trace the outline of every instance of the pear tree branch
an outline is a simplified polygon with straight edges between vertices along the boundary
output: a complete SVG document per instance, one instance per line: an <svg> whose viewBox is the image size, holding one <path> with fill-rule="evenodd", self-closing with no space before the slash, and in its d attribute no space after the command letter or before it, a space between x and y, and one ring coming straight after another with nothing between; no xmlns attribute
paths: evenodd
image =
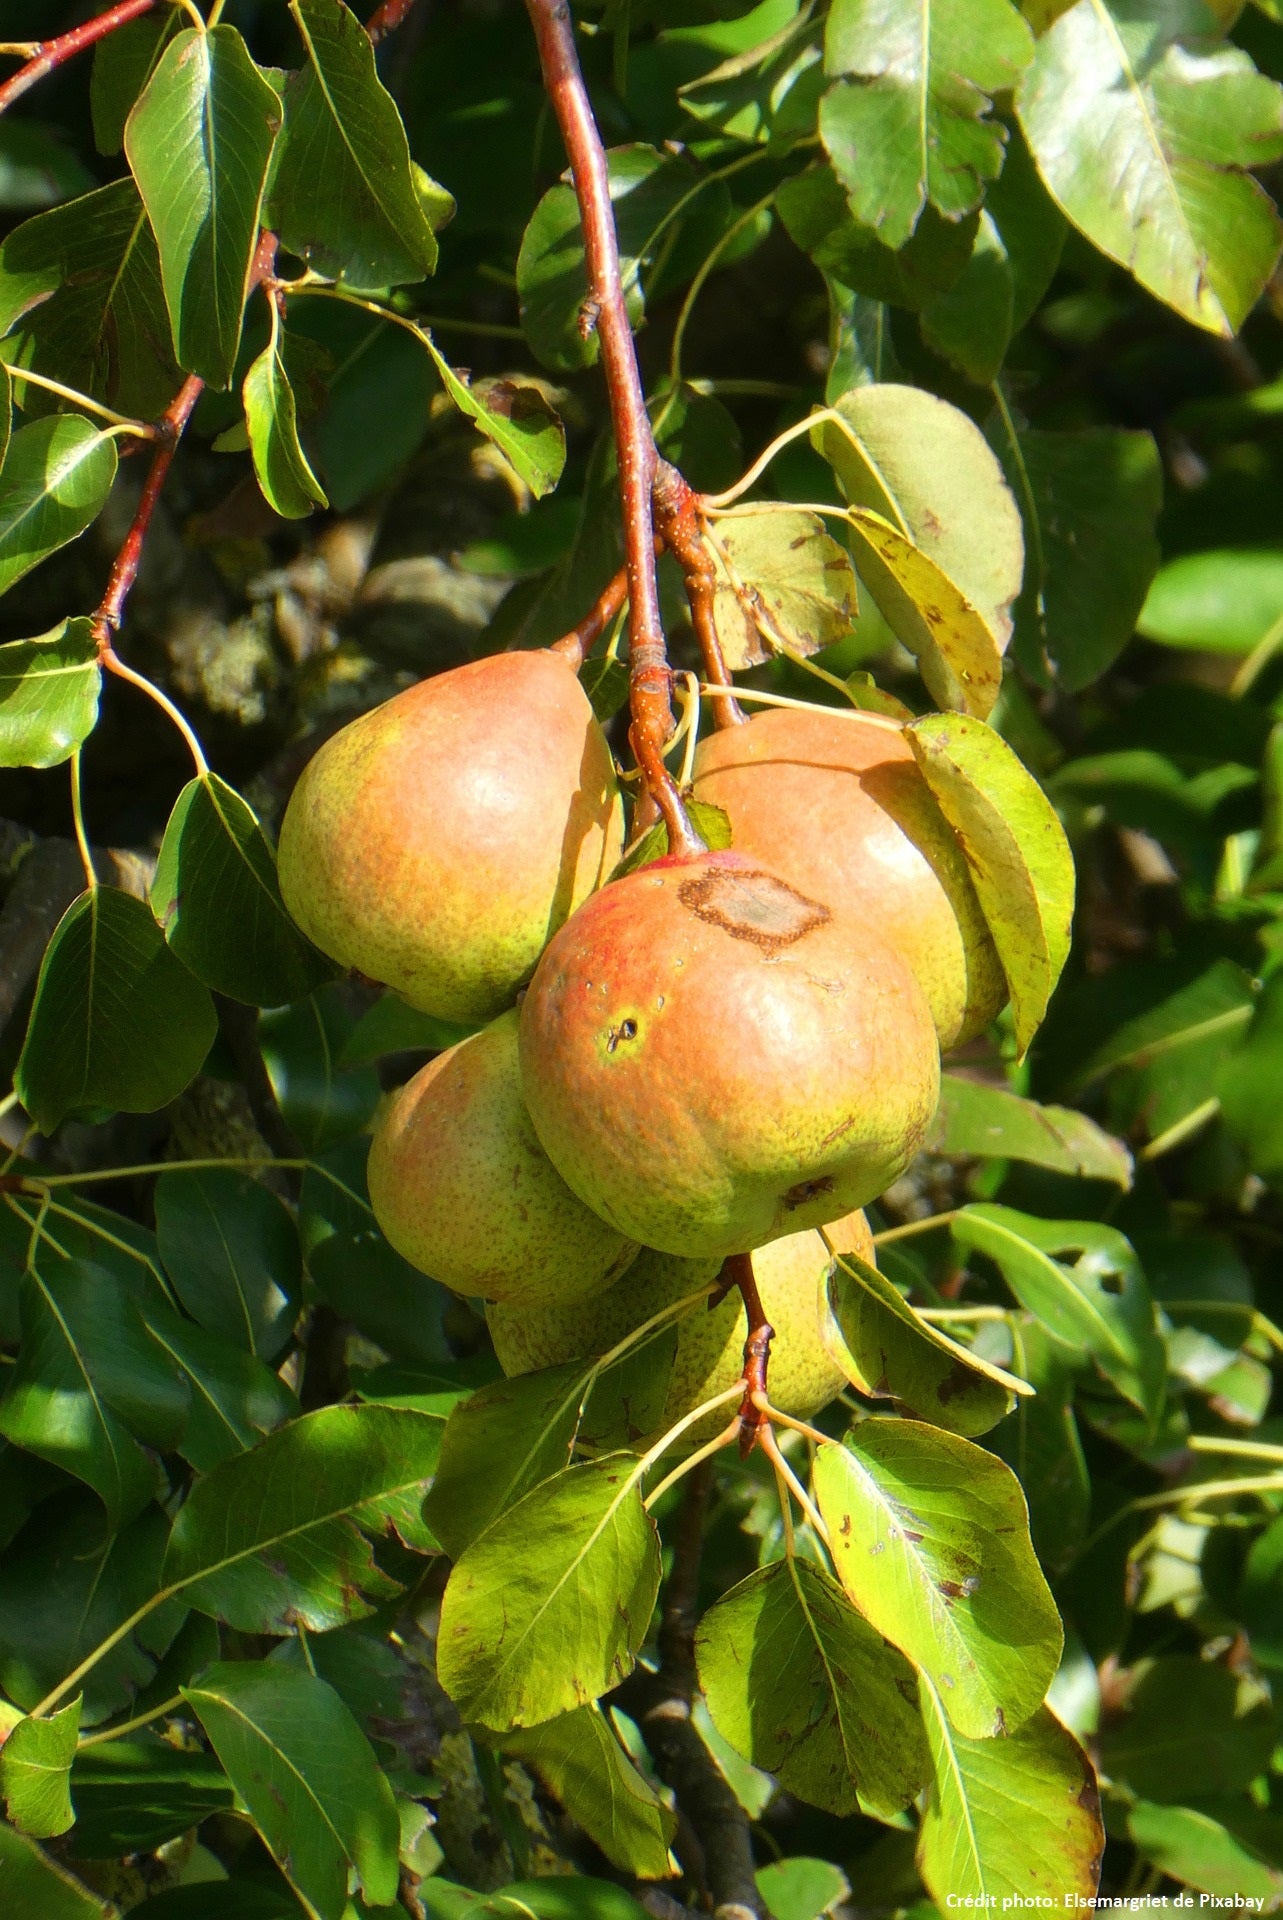
<svg viewBox="0 0 1283 1920"><path fill-rule="evenodd" d="M659 607L651 495L658 459L626 307L604 146L594 118L578 56L568 0L527 0L546 90L569 158L583 232L590 293L579 320L585 336L595 329L599 336L617 454L624 532L630 623L630 741L648 792L664 819L671 851L693 854L704 850L663 760L663 749L673 729L672 682Z"/></svg>
<svg viewBox="0 0 1283 1920"><path fill-rule="evenodd" d="M120 0L118 4L60 36L48 41L29 43L27 60L0 88L0 114L47 75L81 52L134 19L154 9L158 0Z"/></svg>

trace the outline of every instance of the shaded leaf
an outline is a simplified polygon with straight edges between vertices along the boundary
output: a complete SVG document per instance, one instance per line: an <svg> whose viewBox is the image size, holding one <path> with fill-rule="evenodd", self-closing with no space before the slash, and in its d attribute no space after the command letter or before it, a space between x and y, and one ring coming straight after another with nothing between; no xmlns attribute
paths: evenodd
<svg viewBox="0 0 1283 1920"><path fill-rule="evenodd" d="M661 821L650 828L626 850L608 878L612 882L667 855L669 849L666 825ZM687 800L686 807L691 823L710 849L718 851L732 845L732 831L729 817L723 809L705 801Z"/></svg>
<svg viewBox="0 0 1283 1920"><path fill-rule="evenodd" d="M858 594L849 555L825 530L822 519L806 511L737 508L717 518L708 540L715 566L714 618L728 666L733 672L763 662L774 652L803 657L845 638L854 622Z"/></svg>
<svg viewBox="0 0 1283 1920"><path fill-rule="evenodd" d="M183 30L165 47L128 119L123 140L156 240L175 356L181 366L220 390L230 384L237 354L262 196L282 110L276 92L255 66L238 31L221 24L206 31Z"/></svg>
<svg viewBox="0 0 1283 1920"><path fill-rule="evenodd" d="M1011 607L1020 588L1024 566L1020 517L997 460L979 430L966 415L923 389L883 382L856 388L833 403L839 420L820 418L811 435L853 507L867 508L895 526L944 572L987 624L1000 650L1006 647L1012 624Z"/></svg>
<svg viewBox="0 0 1283 1920"><path fill-rule="evenodd" d="M182 378L173 356L156 243L135 184L127 177L21 224L0 246L0 332L12 336L6 350L17 364L69 384L123 412L144 419L155 417L172 398ZM62 402L28 387L23 395L28 413L51 411ZM120 35L100 43L100 53Z"/></svg>
<svg viewBox="0 0 1283 1920"><path fill-rule="evenodd" d="M951 1227L958 1246L985 1254L995 1262L1021 1305L1067 1346L1090 1353L1119 1392L1155 1422L1162 1405L1166 1367L1165 1354L1148 1285L1129 1241L1116 1229L1095 1222L1047 1221L1000 1206L980 1204L962 1208ZM1072 1265L1060 1256L1078 1254Z"/></svg>
<svg viewBox="0 0 1283 1920"><path fill-rule="evenodd" d="M820 105L820 133L858 219L895 248L907 240L928 197L941 213L954 219L973 210L1002 166L1003 129L987 117L991 94L1012 88L1034 50L1029 28L1010 0L936 0L921 9L898 0L834 0L825 35L825 69L839 79Z"/></svg>
<svg viewBox="0 0 1283 1920"><path fill-rule="evenodd" d="M474 1025L440 1019L412 1007L395 993L388 992L364 1013L341 1050L339 1067L348 1068L370 1065L390 1053L406 1051L441 1052L478 1030Z"/></svg>
<svg viewBox="0 0 1283 1920"><path fill-rule="evenodd" d="M179 1301L197 1323L249 1353L268 1359L279 1353L293 1327L301 1284L301 1252L293 1219L281 1200L248 1175L213 1168L163 1173L154 1191L159 1250Z"/></svg>
<svg viewBox="0 0 1283 1920"><path fill-rule="evenodd" d="M24 1105L43 1132L49 1134L70 1114L96 1110L152 1112L174 1099L199 1071L215 1035L216 1020L209 994L170 952L148 909L131 895L100 885L80 895L60 921L42 961L31 1019L14 1077Z"/></svg>
<svg viewBox="0 0 1283 1920"><path fill-rule="evenodd" d="M927 1142L931 1150L955 1156L1011 1158L1083 1179L1104 1179L1125 1189L1132 1184L1132 1157L1125 1144L1076 1109L1038 1103L1001 1088L946 1073L941 1080L941 1101Z"/></svg>
<svg viewBox="0 0 1283 1920"><path fill-rule="evenodd" d="M917 659L924 683L936 704L984 718L992 709L1001 686L1002 656L988 624L938 565L897 528L869 509L854 509L849 516L853 547L862 578L891 630Z"/></svg>
<svg viewBox="0 0 1283 1920"><path fill-rule="evenodd" d="M249 445L258 482L268 504L283 518L302 518L329 503L299 441L295 395L288 372L278 323L274 322L270 343L252 363L243 382L243 398Z"/></svg>
<svg viewBox="0 0 1283 1920"><path fill-rule="evenodd" d="M1020 1482L1029 1506L1031 1534L1040 1562L1054 1575L1073 1563L1086 1537L1092 1501L1092 1488L1074 1411L1074 1392L1080 1368L1076 1355L1071 1355L1036 1322L1018 1319L1009 1322L1014 1366L1036 1391L1019 1399L1013 1414L992 1433L988 1445L1010 1465Z"/></svg>
<svg viewBox="0 0 1283 1920"><path fill-rule="evenodd" d="M1188 1654L1155 1660L1141 1675L1133 1690L1127 1712L1112 1721L1101 1740L1101 1767L1139 1797L1165 1804L1179 1804L1211 1794L1240 1792L1266 1767L1278 1733L1273 1713L1264 1702L1243 1696L1238 1677L1227 1669Z"/></svg>
<svg viewBox="0 0 1283 1920"><path fill-rule="evenodd" d="M15 641L0 647L0 766L48 767L62 763L89 735L97 721L101 676L90 620L75 617L36 639Z"/></svg>
<svg viewBox="0 0 1283 1920"><path fill-rule="evenodd" d="M116 1909L106 1900L90 1890L49 1857L36 1844L0 1822L0 1878L10 1910L33 1920L115 1920Z"/></svg>
<svg viewBox="0 0 1283 1920"><path fill-rule="evenodd" d="M451 367L426 331L419 331L447 393L458 408L500 450L535 497L542 498L556 487L565 462L565 429L559 417L539 389L502 378L473 383Z"/></svg>
<svg viewBox="0 0 1283 1920"><path fill-rule="evenodd" d="M369 1220L359 1232L338 1231L328 1236L309 1253L309 1267L317 1296L384 1349L396 1362L412 1366L446 1359L449 1350L441 1325L442 1315L455 1296L413 1267L395 1252Z"/></svg>
<svg viewBox="0 0 1283 1920"><path fill-rule="evenodd" d="M1283 1868L1273 1859L1205 1810L1179 1806L1164 1806L1140 1799L1128 1808L1127 1829L1139 1852L1165 1874L1214 1895L1263 1900L1262 1912L1272 1910L1283 1896Z"/></svg>
<svg viewBox="0 0 1283 1920"><path fill-rule="evenodd" d="M171 949L206 985L246 1004L276 1007L305 996L333 975L334 969L300 933L281 902L274 854L254 813L240 795L212 772L189 781L177 800L165 830L150 891L151 905Z"/></svg>
<svg viewBox="0 0 1283 1920"><path fill-rule="evenodd" d="M917 1862L929 1891L940 1907L979 1897L1029 1902L1050 1898L1056 1906L1071 1904L1075 1898L1086 1908L1097 1891L1104 1840L1095 1774L1085 1751L1048 1709L1042 1708L1002 1740L964 1738L951 1723L933 1686L922 1684L923 1713L935 1776L923 1812Z"/></svg>
<svg viewBox="0 0 1283 1920"><path fill-rule="evenodd" d="M148 1852L188 1832L211 1813L231 1808L234 1789L215 1757L202 1751L178 1751L159 1740L126 1737L87 1748L77 1756L70 1779L76 1812L75 1849L78 1858L112 1858L125 1853Z"/></svg>
<svg viewBox="0 0 1283 1920"><path fill-rule="evenodd" d="M618 1455L567 1469L533 1489L485 1530L456 1563L443 1599L439 1651L439 1678L466 1718L496 1728L535 1725L595 1699L628 1674L650 1622L661 1573L655 1525L643 1509L634 1456Z"/></svg>
<svg viewBox="0 0 1283 1920"><path fill-rule="evenodd" d="M296 1396L264 1363L233 1344L157 1304L145 1303L140 1310L153 1341L167 1354L187 1384L191 1410L177 1450L201 1473L209 1472L216 1464L256 1444L262 1435L278 1427L298 1411Z"/></svg>
<svg viewBox="0 0 1283 1920"><path fill-rule="evenodd" d="M1002 365L1013 330L1015 281L1007 246L988 207L980 215L970 256L954 284L922 308L921 332L927 344L958 367L978 386L992 383Z"/></svg>
<svg viewBox="0 0 1283 1920"><path fill-rule="evenodd" d="M977 223L974 217L957 223L944 220L931 206L926 207L911 238L897 251L884 244L874 230L857 223L832 168L826 162L782 181L774 204L791 238L809 255L826 278L877 301L887 301L918 311L957 282L968 262L973 247ZM831 367L828 386L829 399L839 398L858 382L841 380ZM883 380L894 377L890 364L880 366Z"/></svg>
<svg viewBox="0 0 1283 1920"><path fill-rule="evenodd" d="M63 413L30 422L12 435L5 459L0 504L0 593L5 592L42 560L77 537L95 519L105 502L117 469L116 442L80 414Z"/></svg>
<svg viewBox="0 0 1283 1920"><path fill-rule="evenodd" d="M183 20L180 9L163 9L127 23L99 40L94 50L90 92L90 103L95 145L99 153L109 157L122 151L128 113L146 84L166 43Z"/></svg>
<svg viewBox="0 0 1283 1920"><path fill-rule="evenodd" d="M1164 565L1155 576L1136 622L1137 630L1147 638L1170 646L1234 654L1250 652L1276 624L1283 601L1283 553L1268 549L1228 547L1181 555Z"/></svg>
<svg viewBox="0 0 1283 1920"><path fill-rule="evenodd" d="M332 1688L307 1671L268 1662L240 1661L216 1665L183 1691L257 1829L286 1878L321 1920L343 1920L350 1867L371 1904L386 1907L397 1899L399 1825L393 1793L357 1723Z"/></svg>
<svg viewBox="0 0 1283 1920"><path fill-rule="evenodd" d="M916 1709L915 1675L908 1663L865 1621L830 1577L804 1561L785 1559L760 1568L706 1611L696 1636L700 1680L717 1731L747 1760L776 1776L790 1793L833 1814L849 1814L861 1807L890 1818L909 1802L927 1777L927 1757Z"/></svg>
<svg viewBox="0 0 1283 1920"><path fill-rule="evenodd" d="M1030 1545L1025 1505L1018 1482L1004 1464L968 1441L914 1421L874 1419L854 1430L841 1447L832 1443L818 1450L814 1470L815 1492L828 1531L838 1575L855 1604L877 1630L902 1649L940 1691L951 1723L972 1738L985 1739L1019 1726L1039 1707L1058 1663L1063 1639L1060 1619Z"/></svg>
<svg viewBox="0 0 1283 1920"><path fill-rule="evenodd" d="M854 1254L842 1252L835 1261L828 1282L829 1299L839 1337L825 1340L831 1353L855 1388L869 1397L892 1398L918 1417L967 1436L985 1432L1005 1416L1023 1383L978 1357L919 1316L886 1276Z"/></svg>
<svg viewBox="0 0 1283 1920"><path fill-rule="evenodd" d="M319 1152L362 1131L373 1115L380 1093L377 1073L370 1066L348 1071L337 1064L355 1021L341 991L322 989L291 1005L266 1011L259 1022L259 1042L273 1089L288 1125L311 1152Z"/></svg>
<svg viewBox="0 0 1283 1920"><path fill-rule="evenodd" d="M1074 899L1074 861L1055 810L1041 788L1008 745L981 722L961 714L926 717L906 725L905 732L928 786L957 836L1009 986L1018 1046L1024 1051L1036 1031L1068 955Z"/></svg>
<svg viewBox="0 0 1283 1920"><path fill-rule="evenodd" d="M249 1632L286 1633L297 1619L318 1632L372 1612L362 1594L385 1599L398 1589L376 1566L360 1528L385 1531L387 1503L421 1492L436 1463L442 1422L414 1412L375 1405L340 1405L320 1409L275 1432L249 1452L227 1460L197 1482L175 1522L163 1568L164 1583L197 1607Z"/></svg>
<svg viewBox="0 0 1283 1920"><path fill-rule="evenodd" d="M422 279L434 270L438 251L432 223L448 216L448 203L426 201L411 160L401 116L377 74L373 48L360 22L340 0L295 0L290 8L307 51L308 65L288 81L285 97L285 124L265 215L285 246L320 272L364 293Z"/></svg>
<svg viewBox="0 0 1283 1920"><path fill-rule="evenodd" d="M22 1718L9 1730L0 1749L0 1790L10 1822L22 1832L37 1838L49 1838L66 1832L76 1820L69 1789L70 1768L78 1740L82 1700L79 1694L65 1706L43 1719Z"/></svg>
<svg viewBox="0 0 1283 1920"><path fill-rule="evenodd" d="M605 1713L595 1703L504 1738L504 1751L515 1755L538 1776L614 1866L645 1879L664 1879L670 1874L669 1849L678 1822L628 1756Z"/></svg>
<svg viewBox="0 0 1283 1920"><path fill-rule="evenodd" d="M443 1436L440 1461L424 1513L446 1552L455 1560L499 1514L503 1513L533 1487L567 1467L591 1375L591 1364L574 1363L491 1382L452 1410Z"/></svg>
<svg viewBox="0 0 1283 1920"><path fill-rule="evenodd" d="M1190 0L1076 1L1043 32L1017 97L1017 110L1043 179L1066 215L1100 250L1130 270L1145 288L1196 324L1227 336L1238 330L1277 260L1283 231L1268 197L1243 171L1283 155L1283 91L1254 70L1246 53L1208 40L1208 12Z"/></svg>

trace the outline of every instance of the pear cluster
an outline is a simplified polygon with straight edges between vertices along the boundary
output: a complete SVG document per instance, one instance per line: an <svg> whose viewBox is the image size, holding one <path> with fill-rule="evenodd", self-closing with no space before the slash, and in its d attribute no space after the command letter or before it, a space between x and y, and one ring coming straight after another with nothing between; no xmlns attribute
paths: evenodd
<svg viewBox="0 0 1283 1920"><path fill-rule="evenodd" d="M479 1029L432 1060L390 1099L369 1156L370 1203L389 1241L415 1267L463 1295L485 1300L497 1357L510 1375L605 1353L679 1301L696 1303L677 1325L667 1386L647 1404L590 1417L584 1438L601 1446L641 1444L738 1380L746 1322L738 1293L718 1301L714 1286L726 1256L749 1252L775 1338L769 1379L776 1405L805 1418L830 1400L844 1381L825 1288L833 1248L873 1256L861 1208L901 1174L922 1143L939 1098L939 1050L982 1029L1002 1002L1002 976L961 854L896 730L854 717L776 709L703 742L694 790L730 815L731 849L664 857L612 881L622 846L622 809L610 750L572 667L555 652L495 655L421 683L333 735L310 761L289 803L279 844L281 892L298 923L327 954L429 1013Z"/></svg>

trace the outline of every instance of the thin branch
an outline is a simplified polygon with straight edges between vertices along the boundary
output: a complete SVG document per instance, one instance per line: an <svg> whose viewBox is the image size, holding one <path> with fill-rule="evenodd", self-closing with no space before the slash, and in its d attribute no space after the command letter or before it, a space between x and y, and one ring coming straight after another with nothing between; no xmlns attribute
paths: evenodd
<svg viewBox="0 0 1283 1920"><path fill-rule="evenodd" d="M603 633L611 626L622 610L628 595L627 568L621 568L602 591L594 605L578 624L557 640L551 643L549 650L563 655L577 671Z"/></svg>
<svg viewBox="0 0 1283 1920"><path fill-rule="evenodd" d="M46 42L33 43L32 56L0 89L0 114L49 73L102 38L155 7L157 0L119 0L119 4L57 38Z"/></svg>
<svg viewBox="0 0 1283 1920"><path fill-rule="evenodd" d="M158 423L160 435L134 519L113 564L106 591L92 623L102 662L109 666L112 652L112 635L120 627L125 602L136 580L143 546L160 495L179 442L205 384L199 377L190 374Z"/></svg>
<svg viewBox="0 0 1283 1920"><path fill-rule="evenodd" d="M732 687L714 617L715 575L709 551L702 535L698 496L672 464L661 459L657 464L653 493L653 504L662 539L682 569L692 621L708 680L714 687ZM720 729L743 723L747 719L732 693L714 693L712 701L715 725Z"/></svg>
<svg viewBox="0 0 1283 1920"><path fill-rule="evenodd" d="M579 63L568 0L527 0L545 85L569 157L582 223L590 293L580 318L585 335L595 327L599 335L618 461L630 610L630 741L648 790L666 823L670 851L694 854L705 850L663 760L663 749L674 725L671 703L672 682L659 608L651 498L657 457L625 302L605 154Z"/></svg>
<svg viewBox="0 0 1283 1920"><path fill-rule="evenodd" d="M751 1253L729 1256L722 1270L728 1286L736 1286L742 1298L748 1322L748 1331L744 1347L744 1371L745 1391L740 1410L741 1426L739 1446L742 1457L747 1457L765 1424L765 1417L757 1399L766 1400L769 1353L774 1330L767 1319L755 1278Z"/></svg>
<svg viewBox="0 0 1283 1920"><path fill-rule="evenodd" d="M384 0L366 23L366 33L372 44L376 46L401 26L413 8L416 0Z"/></svg>

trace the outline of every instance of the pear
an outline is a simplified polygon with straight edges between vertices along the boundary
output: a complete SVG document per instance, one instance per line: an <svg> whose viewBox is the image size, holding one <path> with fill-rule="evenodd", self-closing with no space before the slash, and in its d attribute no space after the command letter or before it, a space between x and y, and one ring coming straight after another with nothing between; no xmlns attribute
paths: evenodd
<svg viewBox="0 0 1283 1920"><path fill-rule="evenodd" d="M460 1294L517 1304L526 1309L555 1310L609 1286L633 1260L638 1248L578 1202L542 1151L525 1110L519 1082L517 1015L513 1010L429 1062L393 1097L373 1137L367 1171L370 1201L387 1241L410 1263Z"/></svg>
<svg viewBox="0 0 1283 1920"><path fill-rule="evenodd" d="M520 1061L526 1104L544 1150L578 1197L631 1240L680 1256L719 1258L839 1217L876 1196L905 1169L925 1135L939 1096L939 1054L928 1004L905 962L862 921L798 890L733 850L661 859L603 888L553 937L520 1008Z"/></svg>
<svg viewBox="0 0 1283 1920"><path fill-rule="evenodd" d="M715 1280L719 1268L714 1260L683 1260L644 1249L622 1279L579 1308L533 1312L507 1304L487 1308L487 1318L499 1362L508 1376L604 1354L650 1316ZM830 1356L826 1341L839 1342L825 1290L832 1257L820 1232L811 1230L777 1239L752 1255L762 1305L775 1331L767 1374L771 1403L796 1418L810 1419L845 1386L845 1375ZM734 1290L711 1311L701 1302L678 1323L676 1353L660 1419L652 1430L642 1434L626 1429L608 1395L601 1410L590 1400L582 1436L601 1447L628 1445L644 1450L687 1413L741 1378L747 1321L739 1295ZM873 1241L863 1214L856 1212L825 1229L835 1249L874 1262ZM690 1450L719 1431L736 1411L733 1401L690 1428L678 1446Z"/></svg>
<svg viewBox="0 0 1283 1920"><path fill-rule="evenodd" d="M926 992L942 1048L955 1047L985 1029L1008 998L1003 973L958 840L937 805L902 734L882 724L836 713L775 709L708 737L700 743L695 762L695 796L729 814L734 849L769 866L797 889L853 911L900 952Z"/></svg>
<svg viewBox="0 0 1283 1920"><path fill-rule="evenodd" d="M423 681L355 720L323 744L304 770L288 805L280 835L279 876L285 904L304 932L332 959L394 989L415 1007L445 1019L480 1023L511 1005L548 939L616 863L621 845L621 817L611 752L571 666L553 652L495 655Z"/></svg>

